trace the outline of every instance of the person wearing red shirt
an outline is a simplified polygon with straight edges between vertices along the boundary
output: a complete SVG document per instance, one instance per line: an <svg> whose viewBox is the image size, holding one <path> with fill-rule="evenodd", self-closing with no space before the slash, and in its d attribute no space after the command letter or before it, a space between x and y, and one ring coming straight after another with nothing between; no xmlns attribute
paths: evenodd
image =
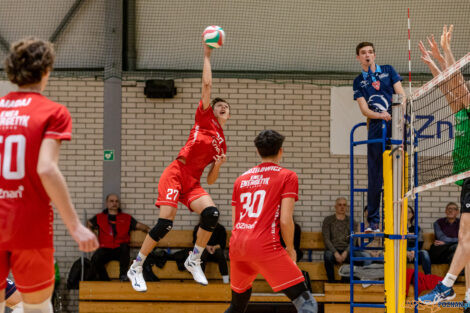
<svg viewBox="0 0 470 313"><path fill-rule="evenodd" d="M50 100L41 94L47 84L54 60L54 51L51 43L32 38L13 43L5 60L5 70L10 81L19 86L18 91L10 93L0 99L0 225L2 232L0 239L0 299L4 299L7 277L11 269L17 287L21 294L25 313L39 313L52 312L50 300L54 286L53 212L50 202L54 204L68 230L82 251L89 252L95 250L99 245L93 233L81 224L70 198L65 180L58 166L61 141L71 139L72 119L66 107ZM0 313L4 313L5 301L0 303Z"/></svg>
<svg viewBox="0 0 470 313"><path fill-rule="evenodd" d="M316 313L318 309L316 301L308 290L303 276L296 264L296 252L294 246L294 230L293 213L295 203L298 199L298 179L296 173L280 166L283 150L282 145L285 137L274 130L264 130L258 134L254 141L258 152L263 162L248 170L235 181L232 197L232 218L233 228L229 246L232 298L230 306L225 313L244 313L251 295L253 281L261 273L275 292L283 292L294 304L298 312L307 313ZM285 244L285 249L281 246L280 237L280 231Z"/></svg>
<svg viewBox="0 0 470 313"><path fill-rule="evenodd" d="M120 200L118 194L108 194L106 197L106 209L89 220L87 223L88 228L98 232L98 237L100 248L96 250L91 259L92 266L97 275L99 280L106 281L110 280L107 272L105 266L110 260L119 260L120 264L120 281L129 281L126 274L129 266L130 258L130 230L140 230L148 233L150 229L147 225L140 223L130 215L122 212L120 205Z"/></svg>
<svg viewBox="0 0 470 313"><path fill-rule="evenodd" d="M219 212L210 196L200 185L200 179L205 167L212 164L207 179L207 183L212 184L217 180L220 167L226 160L226 145L223 128L230 116L230 106L224 99L216 98L211 101L212 74L210 59L212 50L204 43L204 59L202 81L202 96L196 111L195 122L185 146L181 149L176 159L163 171L158 184L158 197L155 205L160 208L158 223L149 231L136 258L133 262L127 274L135 291L145 292L147 288L142 272L142 266L147 256L164 236L171 230L179 201L191 210L201 215L201 226L197 233L197 239L193 250L185 262L185 267L192 275L195 281L206 286L208 282L201 268L201 256L218 222Z"/></svg>

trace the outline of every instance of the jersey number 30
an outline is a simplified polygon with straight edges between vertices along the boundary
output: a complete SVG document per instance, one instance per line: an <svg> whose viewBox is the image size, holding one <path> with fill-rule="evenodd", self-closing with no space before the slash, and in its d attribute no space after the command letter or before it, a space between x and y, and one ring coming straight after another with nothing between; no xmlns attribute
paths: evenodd
<svg viewBox="0 0 470 313"><path fill-rule="evenodd" d="M24 178L25 174L25 161L26 139L23 135L12 135L5 137L0 135L0 145L3 144L3 154L0 149L0 156L1 174L4 179L15 180Z"/></svg>
<svg viewBox="0 0 470 313"><path fill-rule="evenodd" d="M240 195L240 200L243 204L243 209L240 215L240 219L247 215L249 217L258 218L261 213L263 208L266 192L265 190L259 190L253 193L249 192Z"/></svg>

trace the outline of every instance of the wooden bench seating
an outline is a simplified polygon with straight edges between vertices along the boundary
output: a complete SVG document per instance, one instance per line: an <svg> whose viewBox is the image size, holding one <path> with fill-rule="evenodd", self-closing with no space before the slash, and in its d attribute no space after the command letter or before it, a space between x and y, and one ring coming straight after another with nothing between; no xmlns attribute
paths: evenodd
<svg viewBox="0 0 470 313"><path fill-rule="evenodd" d="M191 275L187 272L178 270L175 262L169 260L162 269L154 266L153 271L162 281L148 284L148 291L144 293L135 292L129 284L116 281L106 282L81 282L79 294L79 312L83 313L92 312L114 313L127 312L171 313L182 312L223 312L228 306L231 297L230 286L222 283L217 264L211 262L207 264L206 275L210 282L208 286L204 287L193 282ZM299 267L309 273L314 293L322 293L316 295L317 302L324 303L324 313L336 313L349 312L349 284L332 284L324 283L327 279L323 261L315 262L298 262ZM282 294L273 293L270 287L261 276L253 283L253 293L251 299L252 303L266 303L273 302L288 305L289 299ZM192 230L173 230L157 245L161 248L179 249L192 247ZM356 285L355 298L357 302L368 302L383 303L384 295L383 286L372 286L367 289ZM302 232L301 249L308 251L323 251L325 248L321 232ZM131 247L140 248L146 234L140 231L132 231L131 236ZM112 261L106 266L110 277L117 279L119 274L119 265L117 261ZM444 276L448 268L448 264L432 265L433 274ZM427 232L424 236L425 241L424 248L428 249L434 240L434 235ZM370 313L385 312L381 309L365 308L357 308L354 312L365 312ZM457 302L464 294L464 290L458 289ZM457 312L459 309L441 309L440 312ZM230 232L228 232L227 241L227 247L230 239ZM407 308L406 313L413 312ZM428 309L420 312L430 312ZM412 267L412 263L407 266Z"/></svg>

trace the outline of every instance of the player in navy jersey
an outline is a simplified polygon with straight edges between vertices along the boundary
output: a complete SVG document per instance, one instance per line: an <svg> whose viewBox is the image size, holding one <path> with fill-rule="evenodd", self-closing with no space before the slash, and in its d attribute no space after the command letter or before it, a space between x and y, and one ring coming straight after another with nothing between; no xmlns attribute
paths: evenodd
<svg viewBox="0 0 470 313"><path fill-rule="evenodd" d="M382 138L382 120L386 121L387 133L387 137L391 137L391 122L392 98L393 94L397 94L401 95L401 101L405 104L405 94L401 82L402 78L391 65L379 65L375 63L375 49L372 43L368 42L362 42L356 46L356 57L362 68L362 72L355 79L353 83L354 98L358 103L361 111L364 116L368 118L368 139ZM382 143L375 143L373 144L368 144L367 150L368 160L368 193L367 197L368 217L369 226L365 231L378 231L380 220L380 199L383 180L382 153Z"/></svg>

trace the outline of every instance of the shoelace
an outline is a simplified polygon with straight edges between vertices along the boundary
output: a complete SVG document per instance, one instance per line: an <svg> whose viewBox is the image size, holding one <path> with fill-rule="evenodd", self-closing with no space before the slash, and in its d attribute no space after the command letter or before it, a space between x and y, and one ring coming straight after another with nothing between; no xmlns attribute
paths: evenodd
<svg viewBox="0 0 470 313"><path fill-rule="evenodd" d="M200 259L194 260L189 259L189 264L192 266L197 266L203 263L202 262Z"/></svg>

